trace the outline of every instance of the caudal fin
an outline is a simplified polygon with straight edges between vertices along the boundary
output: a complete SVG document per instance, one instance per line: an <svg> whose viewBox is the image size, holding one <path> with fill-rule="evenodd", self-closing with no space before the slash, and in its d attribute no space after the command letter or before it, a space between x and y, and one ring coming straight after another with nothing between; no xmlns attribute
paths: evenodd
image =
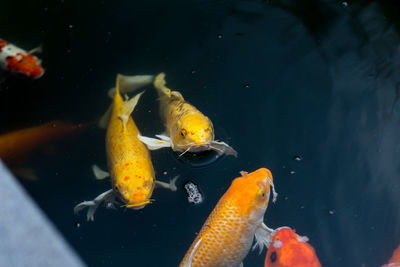
<svg viewBox="0 0 400 267"><path fill-rule="evenodd" d="M113 88L108 91L108 95L113 98L116 92L120 94L125 94L134 91L152 83L154 79L154 75L146 75L126 76L121 74L117 74L116 83L116 88ZM106 129L108 125L109 121L111 117L112 107L112 103L108 108L105 114L99 119L98 124L98 128ZM133 98L129 101L126 101L125 106L132 111L136 104L142 93L140 93ZM126 120L130 114L129 112L126 117L126 112L123 113L125 114L121 114L121 119Z"/></svg>
<svg viewBox="0 0 400 267"><path fill-rule="evenodd" d="M119 90L120 94L124 94L129 93L136 91L136 90L151 84L154 80L155 75L140 75L130 76L119 74L117 76L117 86L119 83ZM116 88L113 88L108 91L108 96L113 97L116 91Z"/></svg>

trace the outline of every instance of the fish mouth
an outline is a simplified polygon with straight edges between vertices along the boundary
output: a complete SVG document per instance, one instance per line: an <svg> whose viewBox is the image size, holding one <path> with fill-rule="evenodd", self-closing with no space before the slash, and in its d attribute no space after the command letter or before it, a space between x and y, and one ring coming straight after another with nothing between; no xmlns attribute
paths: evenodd
<svg viewBox="0 0 400 267"><path fill-rule="evenodd" d="M145 201L137 203L133 203L124 205L125 207L130 208L136 210L143 209L146 205L151 203L151 201L149 200L145 200Z"/></svg>
<svg viewBox="0 0 400 267"><path fill-rule="evenodd" d="M190 146L188 151L190 152L194 152L195 153L204 151L209 150L210 150L210 145L208 142L207 144L195 145Z"/></svg>

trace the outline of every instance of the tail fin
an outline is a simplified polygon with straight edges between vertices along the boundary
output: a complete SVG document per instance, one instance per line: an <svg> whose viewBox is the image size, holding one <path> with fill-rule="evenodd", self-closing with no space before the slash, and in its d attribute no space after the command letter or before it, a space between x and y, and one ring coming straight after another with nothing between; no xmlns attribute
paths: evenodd
<svg viewBox="0 0 400 267"><path fill-rule="evenodd" d="M125 129L129 118L140 98L144 91L138 94L134 97L123 102L123 114L119 114L119 117L122 121ZM116 92L117 94L119 91L118 85L117 83Z"/></svg>
<svg viewBox="0 0 400 267"><path fill-rule="evenodd" d="M121 74L117 74L116 81L116 87L109 90L108 95L113 99L115 94L123 94L135 91L135 90L150 84L154 81L154 75L148 75L126 76ZM98 124L99 128L106 129L111 116L112 104L111 104L106 112L99 120ZM141 94L135 97L137 103L137 101ZM136 102L133 107L136 105Z"/></svg>
<svg viewBox="0 0 400 267"><path fill-rule="evenodd" d="M159 73L155 78L153 84L156 89L158 93L160 98L164 97L168 97L168 99L171 95L171 89L170 89L165 86L166 84L165 77L165 73Z"/></svg>
<svg viewBox="0 0 400 267"><path fill-rule="evenodd" d="M116 87L119 87L119 93L123 94L133 92L140 88L141 88L150 84L153 83L154 77L156 76L152 75L142 75L128 76L120 74L117 75ZM112 99L117 89L118 88L113 88L109 90L108 94Z"/></svg>

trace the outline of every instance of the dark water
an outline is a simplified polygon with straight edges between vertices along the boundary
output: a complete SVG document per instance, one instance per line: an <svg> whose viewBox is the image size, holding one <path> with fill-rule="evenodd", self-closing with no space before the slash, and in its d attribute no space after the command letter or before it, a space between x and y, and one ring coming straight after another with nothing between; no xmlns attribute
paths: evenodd
<svg viewBox="0 0 400 267"><path fill-rule="evenodd" d="M276 204L271 204L265 216L266 224L274 228L287 224L309 238L323 266L378 266L386 262L400 241L400 46L398 6L395 1L243 1L42 1L5 1L0 11L0 36L28 50L42 43L44 50L42 57L46 71L45 77L33 82L10 79L0 85L0 119L2 132L58 119L83 122L98 118L110 104L106 92L113 85L116 73L133 74L151 74L166 71L168 84L212 119L218 138L228 142L239 152L239 158L225 157L211 164L189 164L178 159L169 149L151 152L158 179L165 181L180 173L179 190L173 193L160 189L154 191L156 202L139 211L98 209L94 223L85 222L85 213L75 216L72 209L78 202L91 199L110 187L109 181L95 181L89 165L96 163L105 169L104 131L93 128L74 138L60 143L50 153L39 153L25 164L35 168L40 179L36 182L22 181L26 188L89 266L177 266L213 207L241 170L251 171L263 166L271 169L279 196ZM163 130L153 89L148 89L132 115L144 135L150 136ZM183 185L188 179L199 185L206 196L203 204L196 206L187 203ZM265 251L261 256L254 250L244 261L244 266L263 266Z"/></svg>

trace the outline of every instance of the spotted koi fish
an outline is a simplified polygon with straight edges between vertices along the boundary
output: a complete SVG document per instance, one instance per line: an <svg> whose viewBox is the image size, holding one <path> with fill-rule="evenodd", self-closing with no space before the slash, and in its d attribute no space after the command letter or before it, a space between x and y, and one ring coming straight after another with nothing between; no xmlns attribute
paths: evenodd
<svg viewBox="0 0 400 267"><path fill-rule="evenodd" d="M41 48L36 48L28 52L0 38L0 69L6 73L13 75L18 74L28 78L37 79L44 75L44 70L41 65L41 60L32 54L36 53L41 52Z"/></svg>
<svg viewBox="0 0 400 267"><path fill-rule="evenodd" d="M383 265L382 267L400 267L400 244L395 251L394 251L392 256L388 263L388 264Z"/></svg>
<svg viewBox="0 0 400 267"><path fill-rule="evenodd" d="M161 182L155 180L155 175L149 152L145 145L137 137L140 133L131 115L139 99L143 92L130 99L123 101L119 89L121 78L118 74L116 82L116 89L113 98L113 103L108 115L109 119L106 137L106 150L109 173L102 170L94 164L93 169L94 173L97 179L103 179L110 176L111 180L112 189L101 194L92 201L85 201L77 205L74 210L78 212L82 209L88 207L87 220L94 220L93 216L99 204L103 201L113 204L116 196L123 202L125 207L135 209L141 209L151 202L151 198L155 184L176 192L175 182L177 177L172 180L170 184Z"/></svg>
<svg viewBox="0 0 400 267"><path fill-rule="evenodd" d="M265 267L321 267L321 265L312 246L307 243L308 238L304 236L300 236L295 233L295 231L288 227L282 227L274 230L273 237L271 244L268 249L265 261Z"/></svg>
<svg viewBox="0 0 400 267"><path fill-rule="evenodd" d="M258 246L261 250L270 243L270 234L274 231L265 225L263 221L266 210L268 206L270 193L270 186L272 187L275 201L276 195L273 185L273 178L271 173L268 169L262 168L251 173L241 172L242 177L236 178L226 192L221 198L203 226L181 262L179 267L195 267L199 266L214 267L219 267L224 266L228 267L242 266L242 262L248 253L255 237L256 242L252 249Z"/></svg>

